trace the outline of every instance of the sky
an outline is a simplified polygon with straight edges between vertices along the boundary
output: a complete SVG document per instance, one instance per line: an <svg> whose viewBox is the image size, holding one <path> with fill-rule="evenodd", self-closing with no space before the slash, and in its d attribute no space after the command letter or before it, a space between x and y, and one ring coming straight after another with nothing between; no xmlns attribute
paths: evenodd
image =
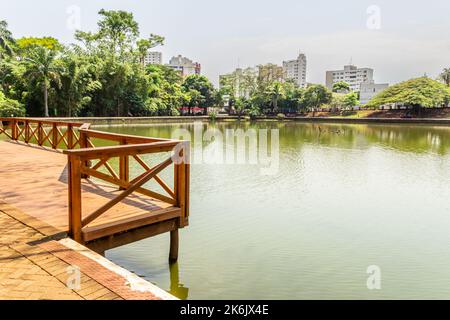
<svg viewBox="0 0 450 320"><path fill-rule="evenodd" d="M356 66L373 68L376 82L393 84L410 78L425 75L435 78L444 67L450 67L450 0L344 0L336 1L314 0L221 0L63 0L0 0L0 20L6 20L15 37L30 36L52 36L64 43L74 43L74 30L95 31L97 27L98 11L103 8L109 10L125 10L133 13L140 26L141 36L146 38L151 32L166 37L165 45L156 49L163 52L163 59L166 64L172 56L180 54L202 64L202 73L217 85L219 74L231 72L237 67L254 66L270 62L282 65L282 61L296 58L299 52L305 53L308 61L307 82L325 83L325 70L336 70L351 62Z"/></svg>

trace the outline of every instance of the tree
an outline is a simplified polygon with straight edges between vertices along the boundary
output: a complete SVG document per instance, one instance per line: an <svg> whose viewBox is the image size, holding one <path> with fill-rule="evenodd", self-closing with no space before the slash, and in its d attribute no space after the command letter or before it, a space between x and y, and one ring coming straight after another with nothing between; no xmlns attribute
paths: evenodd
<svg viewBox="0 0 450 320"><path fill-rule="evenodd" d="M346 95L342 93L334 93L333 92L331 101L330 103L330 107L334 110L338 110L343 109L346 105Z"/></svg>
<svg viewBox="0 0 450 320"><path fill-rule="evenodd" d="M149 49L153 48L164 43L164 37L157 35L151 34L149 38L147 39L141 39L136 42L137 47L138 51L139 61L142 65L144 65L145 59L146 54L148 53Z"/></svg>
<svg viewBox="0 0 450 320"><path fill-rule="evenodd" d="M66 116L71 117L75 115L79 115L80 110L87 104L91 102L91 96L96 90L101 90L102 86L100 82L94 79L93 76L89 70L89 64L84 57L78 55L70 51L66 51L63 57L58 61L61 69L60 80L61 86L57 89L55 101L60 112Z"/></svg>
<svg viewBox="0 0 450 320"><path fill-rule="evenodd" d="M339 81L339 82L334 83L332 88L332 92L340 93L344 93L350 91L350 87L349 84L343 81Z"/></svg>
<svg viewBox="0 0 450 320"><path fill-rule="evenodd" d="M114 56L117 54L122 60L126 51L131 49L133 43L139 35L139 29L138 24L134 19L133 14L125 11L110 11L101 9L98 14L102 17L98 24L99 28L98 37Z"/></svg>
<svg viewBox="0 0 450 320"><path fill-rule="evenodd" d="M12 36L12 34L8 29L8 25L6 21L2 20L0 22L0 48L2 49L0 52L0 59L3 55L2 51L6 53L6 55L11 56L13 53L13 46L15 42Z"/></svg>
<svg viewBox="0 0 450 320"><path fill-rule="evenodd" d="M278 110L278 103L279 99L283 97L284 93L284 89L282 83L278 81L276 81L271 85L270 85L267 91L267 95L270 97L272 109L272 112L276 113Z"/></svg>
<svg viewBox="0 0 450 320"><path fill-rule="evenodd" d="M426 77L411 79L391 86L372 98L366 106L371 107L377 107L388 104L402 104L411 107L417 111L424 107L425 108L439 107L443 105L448 105L450 98L450 92L447 86L444 84Z"/></svg>
<svg viewBox="0 0 450 320"><path fill-rule="evenodd" d="M298 87L294 82L287 81L282 84L283 86L283 90L284 94L279 104L283 112L296 112L301 108L303 99L304 92L304 88Z"/></svg>
<svg viewBox="0 0 450 320"><path fill-rule="evenodd" d="M59 51L63 49L63 45L56 39L52 37L44 37L40 38L34 37L25 37L18 39L16 42L18 48L20 52L25 52L31 50L36 47L44 47L50 50Z"/></svg>
<svg viewBox="0 0 450 320"><path fill-rule="evenodd" d="M178 115L180 107L182 107L186 102L189 106L190 99L196 99L197 97L192 98L193 92L189 95L183 91L181 85L182 79L178 72L169 67L160 65L149 65L146 69L149 78L148 93L148 98L146 101L146 105L148 109L149 115Z"/></svg>
<svg viewBox="0 0 450 320"><path fill-rule="evenodd" d="M182 87L186 93L190 94L191 98L188 106L189 108L189 114L191 114L192 107L200 107L204 109L204 114L206 114L207 108L211 107L215 102L215 94L213 86L209 80L204 76L195 74L187 77L183 82Z"/></svg>
<svg viewBox="0 0 450 320"><path fill-rule="evenodd" d="M355 92L351 92L347 94L346 94L343 101L345 106L349 108L351 108L357 106L359 103L357 94Z"/></svg>
<svg viewBox="0 0 450 320"><path fill-rule="evenodd" d="M439 77L446 85L450 87L450 68L444 68L442 72Z"/></svg>
<svg viewBox="0 0 450 320"><path fill-rule="evenodd" d="M55 63L57 53L47 48L39 46L36 46L29 54L24 60L25 64L26 70L24 75L33 79L39 83L41 83L44 97L44 113L45 117L49 117L48 100L48 91L51 81L59 82L60 78L60 69Z"/></svg>
<svg viewBox="0 0 450 320"><path fill-rule="evenodd" d="M15 42L4 21L0 25L0 90L5 98L2 104L3 111L8 107L4 114L12 114L11 110L16 110L15 114L27 114L31 116L53 115L62 116L138 116L161 115L178 115L182 106L198 106L206 109L218 101L218 95L207 78L198 75L187 77L184 81L179 73L170 67L152 65L144 66L144 57L150 48L163 44L164 37L152 34L146 39L139 39L139 26L132 14L124 11L111 11L101 10L97 30L92 32L76 31L75 36L79 43L65 46L56 39L49 37L36 38L32 37L21 38ZM8 45L17 57L2 58ZM25 108L21 113L17 104Z"/></svg>
<svg viewBox="0 0 450 320"><path fill-rule="evenodd" d="M304 99L305 107L308 109L312 109L314 110L320 107L321 105L330 103L332 98L332 94L326 87L322 85L316 84L317 85L312 85L308 87L305 91L304 95Z"/></svg>
<svg viewBox="0 0 450 320"><path fill-rule="evenodd" d="M21 104L16 100L6 98L4 94L0 90L0 117L20 117L25 115L25 110L22 104Z"/></svg>

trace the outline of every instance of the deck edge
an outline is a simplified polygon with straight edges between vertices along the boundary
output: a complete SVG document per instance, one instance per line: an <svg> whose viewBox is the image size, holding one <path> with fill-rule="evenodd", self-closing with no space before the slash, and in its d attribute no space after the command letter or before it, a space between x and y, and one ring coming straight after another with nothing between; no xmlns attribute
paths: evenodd
<svg viewBox="0 0 450 320"><path fill-rule="evenodd" d="M117 265L110 260L98 254L86 247L80 244L69 238L63 239L58 241L58 242L68 248L73 250L78 253L97 263L105 268L126 279L129 285L131 290L144 293L147 292L163 300L179 300L174 296L148 281L142 278L128 270Z"/></svg>

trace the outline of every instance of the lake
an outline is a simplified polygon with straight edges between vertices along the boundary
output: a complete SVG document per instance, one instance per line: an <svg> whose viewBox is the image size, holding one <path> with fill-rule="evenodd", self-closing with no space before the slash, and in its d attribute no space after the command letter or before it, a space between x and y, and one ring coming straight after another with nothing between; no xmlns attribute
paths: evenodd
<svg viewBox="0 0 450 320"><path fill-rule="evenodd" d="M292 122L224 123L198 125L204 130L210 128L223 132L227 129L259 130L276 129L279 135L279 165L276 172L269 175L261 174L261 164L215 164L195 163L191 165L191 189L190 226L180 231L180 254L178 264L168 265L169 238L166 234L107 251L106 257L183 299L335 299L450 298L450 128L441 126L358 124L320 124ZM127 126L100 126L100 130L146 136L170 137L174 130L182 128L193 131L195 126L191 124L162 124ZM369 290L367 284L368 270L374 266L378 271L381 289ZM204 151L212 148L220 141L216 140L199 145Z"/></svg>

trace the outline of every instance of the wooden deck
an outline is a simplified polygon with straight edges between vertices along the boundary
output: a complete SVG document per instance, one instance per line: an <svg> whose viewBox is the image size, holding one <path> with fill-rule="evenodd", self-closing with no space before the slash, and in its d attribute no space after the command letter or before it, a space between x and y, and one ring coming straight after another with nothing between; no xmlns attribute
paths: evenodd
<svg viewBox="0 0 450 320"><path fill-rule="evenodd" d="M89 125L83 125L76 123L54 122L47 120L0 118L0 131L10 139L0 142L0 200L14 206L34 218L52 227L45 231L49 237L59 233L66 233L75 240L99 252L150 236L171 231L171 260L176 260L178 253L178 229L188 225L189 166L184 157L182 163L175 161L173 155L166 160L152 167L143 160L139 155L173 151L183 156L183 149L174 151L181 141L104 133L89 129ZM174 169L174 181L171 187L157 175L172 164ZM132 158L145 170L135 178L130 178L129 167ZM150 179L156 180L167 194L162 194L144 187ZM91 139L103 139L120 144L108 147L95 147ZM115 157L119 163L118 174L109 161Z"/></svg>
<svg viewBox="0 0 450 320"><path fill-rule="evenodd" d="M61 232L69 232L68 207L68 183L67 156L59 152L15 142L0 141L0 178L1 184L0 199L15 206L30 215L54 227ZM147 225L159 221L180 217L181 212L179 208L162 201L136 194L132 194L126 199L119 203L82 230L84 242L132 229L131 223L135 226ZM95 183L90 180L82 180L82 187L83 217L119 194L119 190L104 183ZM34 168L30 171L24 171L24 168Z"/></svg>

